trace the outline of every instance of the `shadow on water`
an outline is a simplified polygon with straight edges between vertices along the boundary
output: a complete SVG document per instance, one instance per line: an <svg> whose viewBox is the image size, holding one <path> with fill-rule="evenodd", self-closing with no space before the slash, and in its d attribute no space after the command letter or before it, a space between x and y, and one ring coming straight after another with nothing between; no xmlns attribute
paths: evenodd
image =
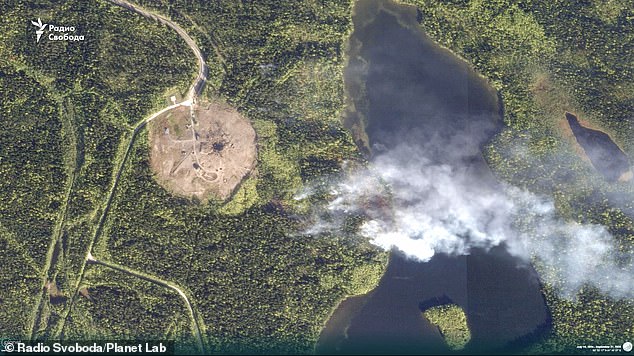
<svg viewBox="0 0 634 356"><path fill-rule="evenodd" d="M432 42L418 27L416 9L386 1L369 0L356 2L353 19L355 26L349 45L349 61L346 71L346 89L350 98L350 107L346 123L360 145L364 146L370 158L405 142L420 147L431 160L463 169L471 184L486 191L500 189L481 154L481 148L502 128L501 105L495 91L464 62ZM449 300L461 306L467 315L472 338L464 352L480 352L503 351L508 343L514 341L513 348L521 347L522 340L534 339L530 335L549 331L549 317L537 276L532 267L524 265L509 254L503 246L488 250L474 249L469 256L450 256L438 254L426 263L415 262L393 251L387 269L377 288L366 296L354 297L354 302L343 301L325 327L316 346L316 353L369 353L373 354L396 353L450 353L437 329L422 316L421 305L436 301Z"/></svg>

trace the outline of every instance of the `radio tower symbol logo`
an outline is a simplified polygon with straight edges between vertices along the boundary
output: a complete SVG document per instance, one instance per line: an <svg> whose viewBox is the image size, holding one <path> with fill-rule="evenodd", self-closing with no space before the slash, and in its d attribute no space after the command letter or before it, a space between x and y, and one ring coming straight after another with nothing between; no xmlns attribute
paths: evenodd
<svg viewBox="0 0 634 356"><path fill-rule="evenodd" d="M33 24L33 25L38 27L38 30L36 30L36 34L37 36L36 41L38 44L41 37L44 32L44 28L48 25L46 24L42 24L42 22L40 18L39 17L37 22L33 21L30 22Z"/></svg>

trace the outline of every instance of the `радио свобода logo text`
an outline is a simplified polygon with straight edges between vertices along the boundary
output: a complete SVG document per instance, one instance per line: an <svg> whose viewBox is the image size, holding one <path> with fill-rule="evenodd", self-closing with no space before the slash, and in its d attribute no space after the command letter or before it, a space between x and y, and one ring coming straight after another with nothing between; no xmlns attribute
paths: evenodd
<svg viewBox="0 0 634 356"><path fill-rule="evenodd" d="M74 34L77 29L73 26L60 26L52 24L43 24L40 18L36 21L31 21L31 25L32 24L37 27L36 34L36 43L39 43L46 29L49 33L46 38L50 41L84 41L84 35L78 35Z"/></svg>

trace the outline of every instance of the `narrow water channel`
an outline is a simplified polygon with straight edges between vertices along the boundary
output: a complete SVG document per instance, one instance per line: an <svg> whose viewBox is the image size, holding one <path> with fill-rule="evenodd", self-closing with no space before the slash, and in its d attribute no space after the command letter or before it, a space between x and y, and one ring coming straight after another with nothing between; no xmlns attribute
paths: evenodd
<svg viewBox="0 0 634 356"><path fill-rule="evenodd" d="M428 159L462 171L475 189L495 190L500 188L489 170L480 150L502 126L501 104L495 91L464 62L431 41L418 26L416 8L382 0L364 0L356 2L353 19L355 27L349 47L349 63L346 70L346 89L351 102L346 124L350 127L359 145L364 147L370 158L404 144L417 148L412 152L423 152ZM317 353L326 354L341 353L401 354L450 353L437 329L421 315L421 305L436 298L446 299L461 306L466 313L472 337L465 351L472 352L504 351L509 343L548 325L549 316L535 271L509 255L502 245L489 250L475 249L467 256L435 255L430 261L423 263L409 259L397 251L392 252L387 270L376 289L367 295L354 297L343 302L326 325L316 347Z"/></svg>

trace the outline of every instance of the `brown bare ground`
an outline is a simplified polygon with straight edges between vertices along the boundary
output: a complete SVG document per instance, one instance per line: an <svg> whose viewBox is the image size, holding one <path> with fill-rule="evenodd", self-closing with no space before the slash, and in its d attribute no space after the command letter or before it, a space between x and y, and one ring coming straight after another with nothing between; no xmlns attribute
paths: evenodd
<svg viewBox="0 0 634 356"><path fill-rule="evenodd" d="M238 185L255 168L256 156L256 134L249 121L238 113L235 109L226 104L218 102L204 103L194 106L194 120L191 119L190 107L180 106L158 117L149 124L151 156L150 162L156 178L161 185L174 194L189 198L197 198L204 202L212 198L227 199Z"/></svg>

